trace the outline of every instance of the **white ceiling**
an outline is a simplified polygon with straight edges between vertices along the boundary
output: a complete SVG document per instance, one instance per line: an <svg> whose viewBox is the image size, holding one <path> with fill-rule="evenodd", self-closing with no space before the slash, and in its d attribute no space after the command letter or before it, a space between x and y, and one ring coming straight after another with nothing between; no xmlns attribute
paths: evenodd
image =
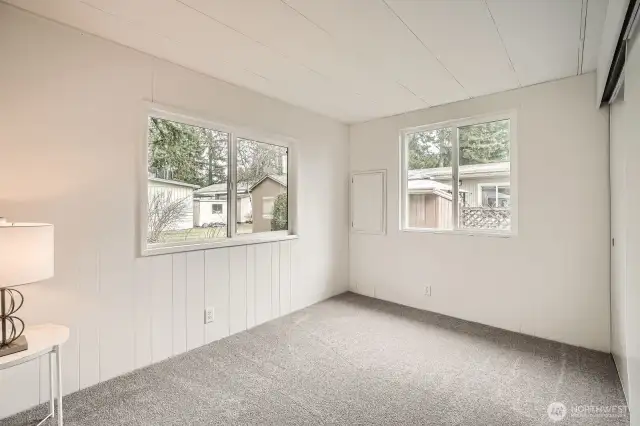
<svg viewBox="0 0 640 426"><path fill-rule="evenodd" d="M24 9L223 80L349 123L368 120L570 76L595 70L600 38L609 0L3 0Z"/></svg>

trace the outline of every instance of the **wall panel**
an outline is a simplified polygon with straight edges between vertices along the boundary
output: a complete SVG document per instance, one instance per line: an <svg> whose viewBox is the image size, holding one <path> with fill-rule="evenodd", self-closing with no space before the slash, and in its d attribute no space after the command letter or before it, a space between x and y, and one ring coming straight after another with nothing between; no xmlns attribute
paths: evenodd
<svg viewBox="0 0 640 426"><path fill-rule="evenodd" d="M205 330L204 322L205 292L205 252L199 251L187 253L187 258L186 305L186 322L187 350L193 349L204 344Z"/></svg>
<svg viewBox="0 0 640 426"><path fill-rule="evenodd" d="M291 312L291 272L290 268L291 260L291 241L282 241L280 245L279 272L279 290L280 296L279 300L280 310L279 315L285 315Z"/></svg>
<svg viewBox="0 0 640 426"><path fill-rule="evenodd" d="M256 323L256 289L255 285L256 281L255 265L256 245L247 246L246 292L246 300L247 310L246 323L247 329L252 328Z"/></svg>
<svg viewBox="0 0 640 426"><path fill-rule="evenodd" d="M153 290L151 293L151 319L152 362L157 362L170 357L173 353L173 260L171 255L154 256L151 263L152 275L151 286Z"/></svg>
<svg viewBox="0 0 640 426"><path fill-rule="evenodd" d="M248 247L244 246L230 248L229 271L229 301L230 305L229 310L230 319L229 320L229 331L231 335L243 331L247 329L247 248Z"/></svg>
<svg viewBox="0 0 640 426"><path fill-rule="evenodd" d="M211 323L205 325L206 332L205 337L205 342L209 343L228 336L230 332L230 292L229 283L230 249L224 248L225 249L207 250L205 253L205 307L213 307L215 320ZM201 319L204 318L204 310L201 310Z"/></svg>
<svg viewBox="0 0 640 426"><path fill-rule="evenodd" d="M255 277L256 296L255 300L256 320L256 326L270 320L272 317L272 301L273 299L271 287L272 279L272 244L261 244L256 246Z"/></svg>
<svg viewBox="0 0 640 426"><path fill-rule="evenodd" d="M177 253L172 256L173 265L172 270L172 288L173 298L172 302L173 316L173 355L177 355L186 351L187 345L187 301L186 296L187 274L187 255L184 253Z"/></svg>
<svg viewBox="0 0 640 426"><path fill-rule="evenodd" d="M279 316L280 310L280 243L271 243L271 293L272 297L271 304L271 318L275 318Z"/></svg>
<svg viewBox="0 0 640 426"><path fill-rule="evenodd" d="M146 258L137 260L135 268L135 286L133 290L134 308L135 357L135 367L139 368L147 366L152 362L151 326L151 314L152 310L151 301L151 274L152 258ZM98 340L100 335L98 333Z"/></svg>

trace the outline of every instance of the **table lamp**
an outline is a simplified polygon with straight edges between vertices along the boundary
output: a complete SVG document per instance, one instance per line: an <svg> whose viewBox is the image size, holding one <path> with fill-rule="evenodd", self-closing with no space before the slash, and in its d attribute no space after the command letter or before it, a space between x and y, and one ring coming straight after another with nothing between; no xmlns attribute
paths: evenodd
<svg viewBox="0 0 640 426"><path fill-rule="evenodd" d="M22 307L24 300L22 293L12 287L44 280L53 276L54 272L54 225L37 223L8 223L4 218L0 218L0 353L0 357L28 349L27 339L23 334L25 326L24 321L13 315Z"/></svg>

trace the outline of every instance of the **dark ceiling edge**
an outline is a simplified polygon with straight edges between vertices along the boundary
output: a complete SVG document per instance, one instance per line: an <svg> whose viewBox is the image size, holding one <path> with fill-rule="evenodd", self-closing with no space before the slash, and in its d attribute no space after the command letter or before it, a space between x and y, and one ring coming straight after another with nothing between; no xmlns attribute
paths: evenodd
<svg viewBox="0 0 640 426"><path fill-rule="evenodd" d="M607 78L601 102L603 104L609 103L612 99L615 93L617 84L623 72L626 60L626 54L627 40L630 34L639 4L639 0L630 0L625 16L622 28L620 32Z"/></svg>

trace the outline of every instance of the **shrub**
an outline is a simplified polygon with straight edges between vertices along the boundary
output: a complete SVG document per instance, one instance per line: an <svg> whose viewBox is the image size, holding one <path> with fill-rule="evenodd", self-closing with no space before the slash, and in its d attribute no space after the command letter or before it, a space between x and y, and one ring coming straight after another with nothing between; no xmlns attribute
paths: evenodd
<svg viewBox="0 0 640 426"><path fill-rule="evenodd" d="M273 212L273 216L271 220L271 231L288 230L288 200L287 193L284 193L277 196L274 201Z"/></svg>
<svg viewBox="0 0 640 426"><path fill-rule="evenodd" d="M159 192L152 195L149 201L148 208L148 228L147 243L154 243L161 242L162 238L164 232L176 229L179 223L187 213L188 207L187 203L188 197L180 199L174 199L171 192Z"/></svg>

